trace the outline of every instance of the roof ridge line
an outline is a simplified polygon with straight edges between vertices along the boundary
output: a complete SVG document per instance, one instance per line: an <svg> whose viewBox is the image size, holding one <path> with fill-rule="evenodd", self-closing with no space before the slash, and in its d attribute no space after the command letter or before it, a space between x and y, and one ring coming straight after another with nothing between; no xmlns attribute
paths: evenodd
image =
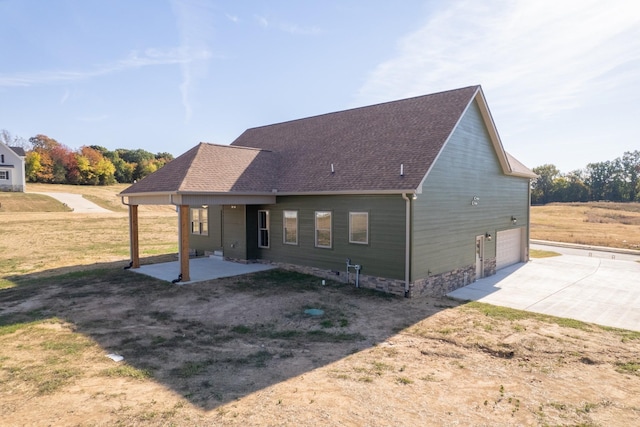
<svg viewBox="0 0 640 427"><path fill-rule="evenodd" d="M260 148L245 146L226 144L221 144L205 142L202 141L198 144L205 144L211 146L219 147L224 148L243 149L250 150L268 152L272 152L272 150L269 150Z"/></svg>
<svg viewBox="0 0 640 427"><path fill-rule="evenodd" d="M199 144L192 149L193 150L195 154L193 154L191 158L188 162L188 166L187 171L191 170L191 166L192 167L195 160L198 156L198 154L203 145L208 143L206 143L200 142ZM176 192L179 192L186 180L188 175L188 173L184 173L180 181L178 186L177 187Z"/></svg>
<svg viewBox="0 0 640 427"><path fill-rule="evenodd" d="M266 125L252 127L245 130L245 132L250 130L266 128L277 126L320 117L329 116L342 113L386 105L415 99L437 95L474 88L481 88L481 85L472 85L455 89L446 90L439 92L414 96L411 97L380 102L375 104L366 105L330 112L313 115L305 117L282 121L283 122L273 123Z"/></svg>

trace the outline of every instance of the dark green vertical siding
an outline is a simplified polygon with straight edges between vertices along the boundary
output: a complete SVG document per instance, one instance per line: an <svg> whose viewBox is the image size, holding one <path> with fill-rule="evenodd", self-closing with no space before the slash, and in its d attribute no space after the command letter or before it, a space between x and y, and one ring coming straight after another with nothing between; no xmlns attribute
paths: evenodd
<svg viewBox="0 0 640 427"><path fill-rule="evenodd" d="M485 258L495 258L495 232L512 227L511 216L518 218L518 226L528 223L528 192L529 180L504 175L478 107L475 103L468 110L451 137L424 183L423 191L413 203L412 227L413 231L412 248L411 281L423 278L430 274L442 273L475 263L475 236L487 233L492 235L492 242L485 242ZM471 202L474 196L480 199L475 207Z"/></svg>
<svg viewBox="0 0 640 427"><path fill-rule="evenodd" d="M258 206L252 205L248 205L246 211L246 237L247 255L247 259L253 260L258 259L259 255L258 250Z"/></svg>
<svg viewBox="0 0 640 427"><path fill-rule="evenodd" d="M246 209L245 205L235 205L231 206L225 205L223 208L223 225L224 229L223 238L223 252L225 257L237 259L247 259L246 214Z"/></svg>
<svg viewBox="0 0 640 427"><path fill-rule="evenodd" d="M400 195L386 196L343 196L279 196L275 205L255 207L255 211L261 209L270 210L270 249L256 248L258 258L278 262L282 262L344 272L346 268L346 259L363 266L362 274L395 279L404 279L405 231L405 202ZM349 243L349 212L363 211L369 213L369 243L365 245ZM332 211L332 248L328 249L315 247L315 211ZM298 245L283 244L283 210L298 210Z"/></svg>

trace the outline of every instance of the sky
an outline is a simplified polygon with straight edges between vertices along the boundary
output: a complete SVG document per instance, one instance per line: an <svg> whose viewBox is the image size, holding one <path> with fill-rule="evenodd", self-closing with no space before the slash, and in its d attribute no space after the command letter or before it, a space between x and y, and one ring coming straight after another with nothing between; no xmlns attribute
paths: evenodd
<svg viewBox="0 0 640 427"><path fill-rule="evenodd" d="M635 0L399 0L236 1L197 0L0 0L0 128L25 139L42 133L73 149L86 145L168 152L178 156L200 142L231 144L245 129L336 111L481 84L504 148L530 168L552 163L565 173L586 167L587 163L613 160L627 151L640 150L640 11Z"/></svg>

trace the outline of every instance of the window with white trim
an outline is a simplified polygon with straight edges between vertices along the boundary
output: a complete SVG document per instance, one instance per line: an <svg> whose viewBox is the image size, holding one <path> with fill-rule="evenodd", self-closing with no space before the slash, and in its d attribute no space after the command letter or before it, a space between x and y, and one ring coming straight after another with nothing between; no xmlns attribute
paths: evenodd
<svg viewBox="0 0 640 427"><path fill-rule="evenodd" d="M263 248L269 248L269 211L265 210L258 210L258 247Z"/></svg>
<svg viewBox="0 0 640 427"><path fill-rule="evenodd" d="M328 211L315 211L315 246L319 248L332 248L332 212Z"/></svg>
<svg viewBox="0 0 640 427"><path fill-rule="evenodd" d="M208 208L191 208L191 234L197 235L201 235L208 236Z"/></svg>
<svg viewBox="0 0 640 427"><path fill-rule="evenodd" d="M368 212L349 212L349 242L357 244L368 244Z"/></svg>
<svg viewBox="0 0 640 427"><path fill-rule="evenodd" d="M9 180L9 171L0 171L0 179Z"/></svg>
<svg viewBox="0 0 640 427"><path fill-rule="evenodd" d="M283 210L283 243L285 244L298 245L298 211L292 210Z"/></svg>

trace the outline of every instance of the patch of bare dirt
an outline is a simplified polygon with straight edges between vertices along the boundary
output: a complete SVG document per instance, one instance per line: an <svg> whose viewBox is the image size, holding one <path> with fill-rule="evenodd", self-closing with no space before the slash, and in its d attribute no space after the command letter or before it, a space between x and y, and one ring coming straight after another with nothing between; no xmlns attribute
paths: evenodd
<svg viewBox="0 0 640 427"><path fill-rule="evenodd" d="M332 282L323 287L317 278L277 270L179 287L113 268L89 272L77 272L59 277L26 280L0 292L0 404L3 425L261 425L396 426L445 425L634 425L640 417L640 335L576 323L573 328L534 316L508 318L483 313L479 308L445 299L408 299L394 298ZM113 352L125 358L117 363L105 356ZM320 317L304 313L311 308L324 310Z"/></svg>

